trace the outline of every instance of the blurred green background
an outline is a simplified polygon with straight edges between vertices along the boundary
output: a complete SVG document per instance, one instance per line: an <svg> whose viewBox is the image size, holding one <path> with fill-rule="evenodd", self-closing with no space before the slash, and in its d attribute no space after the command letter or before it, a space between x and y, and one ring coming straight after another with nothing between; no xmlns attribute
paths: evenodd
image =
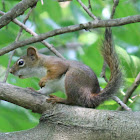
<svg viewBox="0 0 140 140"><path fill-rule="evenodd" d="M94 70L98 77L101 87L104 88L106 83L100 76L101 71L103 63L103 59L100 53L100 47L101 47L104 34L104 28L101 28L88 31L83 30L72 33L68 33L61 35L49 38L45 40L54 45L59 52L68 59L77 60L81 61L89 66ZM39 34L63 27L87 22L92 20L85 12L76 0L74 0L71 2L59 3L54 0L44 0L44 5L39 1L37 5L26 24L32 30ZM118 53L125 78L124 83L120 91L122 91L118 95L122 100L126 91L131 85L134 81L137 75L140 70L140 24L138 23L118 27L112 27L114 40L117 52ZM36 126L39 122L40 114L32 113L31 111L10 103L4 101L0 101L0 132L6 132L17 131L31 128ZM118 18L133 15L138 15L140 12L140 0L120 0L119 6L117 7L115 17L113 18ZM12 22L0 30L0 49L14 42L20 28ZM92 12L98 17L102 19L108 19L110 15L113 4L111 0L103 1L105 0L91 0L92 8L93 8ZM14 85L26 88L27 87L32 87L39 90L38 82L39 80L34 78L26 79L20 79L10 74L9 75L7 82ZM140 89L139 86L133 94L133 98L130 98L127 104L134 111L140 110ZM8 63L9 57L11 52L0 57L0 81L2 81L4 77L6 68ZM0 10L7 12L9 10L19 2L19 0L2 0L0 4ZM97 109L108 110L116 110L119 105L115 101L111 100L100 105ZM12 64L22 55L26 53L26 48L29 46L25 46L25 47L17 49L15 54L12 60ZM36 43L32 45L39 49L39 51L44 53L48 55L54 55L40 43ZM21 40L31 37L32 36L24 31L20 39ZM21 16L17 18L22 22L26 15L28 10ZM64 93L57 92L56 95L61 97L65 97ZM83 0L84 4L88 5L88 0ZM109 69L107 69L107 76L109 79Z"/></svg>

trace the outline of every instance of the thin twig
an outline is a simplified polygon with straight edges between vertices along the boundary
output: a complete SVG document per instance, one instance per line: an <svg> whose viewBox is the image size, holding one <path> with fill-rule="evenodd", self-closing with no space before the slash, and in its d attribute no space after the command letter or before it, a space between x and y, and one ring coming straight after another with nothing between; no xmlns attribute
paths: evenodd
<svg viewBox="0 0 140 140"><path fill-rule="evenodd" d="M4 13L6 11L5 4L5 0L2 0L3 9Z"/></svg>
<svg viewBox="0 0 140 140"><path fill-rule="evenodd" d="M25 24L33 10L34 7L30 9L25 18L23 21L23 24ZM15 41L17 42L19 39L23 30L23 27L21 27L19 32L17 36Z"/></svg>
<svg viewBox="0 0 140 140"><path fill-rule="evenodd" d="M44 45L57 56L63 59L66 59L53 47L54 46L50 44L44 40L45 41L41 41L42 44ZM34 36L38 36L38 34L34 32L30 29L28 28L22 23L16 19L14 19L13 22L24 29L24 30ZM2 15L6 14L4 12L0 11L0 14Z"/></svg>
<svg viewBox="0 0 140 140"><path fill-rule="evenodd" d="M12 59L13 56L15 51L12 51L12 52L10 56L7 68L5 76L3 82L5 83L7 80L10 68L10 66Z"/></svg>
<svg viewBox="0 0 140 140"><path fill-rule="evenodd" d="M92 10L91 1L89 0L88 1L89 4L88 9L91 9L91 12Z"/></svg>
<svg viewBox="0 0 140 140"><path fill-rule="evenodd" d="M82 2L81 0L77 0L83 8L88 14L89 16L95 20L98 20L98 18L90 11L89 10Z"/></svg>
<svg viewBox="0 0 140 140"><path fill-rule="evenodd" d="M132 111L131 108L130 108L120 100L117 96L113 96L112 99L118 103L121 107L128 111Z"/></svg>
<svg viewBox="0 0 140 140"><path fill-rule="evenodd" d="M134 103L135 103L138 98L140 98L140 94L138 95L136 95L130 98L134 99L133 100L133 102L130 102L129 107Z"/></svg>
<svg viewBox="0 0 140 140"><path fill-rule="evenodd" d="M116 9L117 5L118 7L119 1L120 0L114 0L114 4L112 9L111 16L110 18L113 19Z"/></svg>
<svg viewBox="0 0 140 140"><path fill-rule="evenodd" d="M12 60L13 55L14 57L15 50L13 50L10 56L7 68L5 76L3 82L5 83L7 80L10 69L10 65ZM33 9L34 8L31 8L28 13L23 22L23 24L25 24L29 17ZM17 36L15 40L17 42L19 39L21 35L23 28L21 27Z"/></svg>
<svg viewBox="0 0 140 140"><path fill-rule="evenodd" d="M6 0L2 0L3 10L5 12L6 12L5 1ZM8 26L4 26L6 27L7 30L8 28Z"/></svg>
<svg viewBox="0 0 140 140"><path fill-rule="evenodd" d="M140 83L140 71L136 78L134 82L130 88L126 91L126 95L124 96L123 103L125 103L125 105L128 101L128 100L132 95L135 90L136 90ZM118 110L122 110L122 107L119 107Z"/></svg>

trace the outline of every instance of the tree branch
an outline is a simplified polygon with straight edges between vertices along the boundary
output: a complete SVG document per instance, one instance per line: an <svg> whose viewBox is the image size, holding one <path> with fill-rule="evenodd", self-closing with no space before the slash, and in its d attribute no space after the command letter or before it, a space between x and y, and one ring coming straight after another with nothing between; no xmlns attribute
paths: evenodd
<svg viewBox="0 0 140 140"><path fill-rule="evenodd" d="M27 131L14 132L10 133L0 133L0 139L5 140L18 140L29 139L33 140L40 139L47 139L54 140L58 139L65 140L83 140L87 139L89 140L98 139L117 140L136 139L140 139L140 133L139 135L140 125L140 112L133 112L123 111L125 112L117 111L107 111L99 110L88 108L74 106L64 105L60 104L52 105L46 102L46 96L38 94L29 89L25 89L8 84L0 83L0 99L8 101L29 109L39 113L43 113L41 120L39 124L36 128L31 129ZM60 132L61 129L61 134Z"/></svg>
<svg viewBox="0 0 140 140"><path fill-rule="evenodd" d="M40 42L44 45L57 56L63 59L66 59L53 47L54 46L50 44L44 40ZM28 28L22 23L20 21L16 19L14 19L13 22L22 28L27 32L34 36L38 36L38 34L34 32L30 29ZM0 14L2 15L6 14L4 12L0 11Z"/></svg>
<svg viewBox="0 0 140 140"><path fill-rule="evenodd" d="M119 112L111 111L107 111L81 108L68 106L65 111L58 109L60 110L52 110L51 113L48 112L46 115L46 119L44 119L40 122L38 126L32 129L21 131L9 133L0 133L0 139L3 140L57 140L139 140L140 138L140 132L139 134L140 126L140 112L126 112L117 111Z"/></svg>
<svg viewBox="0 0 140 140"><path fill-rule="evenodd" d="M140 71L136 78L134 82L130 88L126 91L126 95L124 96L123 103L125 103L125 105L128 101L128 100L132 95L135 90L136 90L140 83ZM122 107L119 107L118 110L122 110Z"/></svg>
<svg viewBox="0 0 140 140"><path fill-rule="evenodd" d="M31 38L21 41L20 41L13 43L10 45L1 49L0 52L0 56L13 50L17 48L22 47L26 45L33 44L31 43L39 42L47 38L58 35L70 32L78 31L78 30L94 28L104 27L119 26L132 23L140 22L140 15L136 15L134 16L130 16L122 18L107 20L99 20L93 21L83 24L73 25L66 27L58 29L42 34L39 35L35 37L31 37Z"/></svg>
<svg viewBox="0 0 140 140"><path fill-rule="evenodd" d="M23 0L20 2L8 12L4 15L1 17L0 18L0 29L6 25L15 18L19 16L20 15L21 15L30 7L34 7L38 1L39 0Z"/></svg>
<svg viewBox="0 0 140 140"><path fill-rule="evenodd" d="M113 96L112 99L118 103L121 107L122 108L123 108L128 111L132 111L131 108L130 108L124 103L116 96Z"/></svg>
<svg viewBox="0 0 140 140"><path fill-rule="evenodd" d="M27 109L31 109L33 112L42 113L48 108L51 104L50 104L46 102L47 96L39 94L39 93L27 88L26 89L12 85L4 83L0 83L0 100L4 100L15 104L23 107Z"/></svg>
<svg viewBox="0 0 140 140"><path fill-rule="evenodd" d="M91 9L91 12L92 10L91 1L89 0L88 1L89 4L88 9Z"/></svg>
<svg viewBox="0 0 140 140"><path fill-rule="evenodd" d="M83 4L81 0L77 0L80 4L90 17L94 19L94 20L98 20L98 19L87 7Z"/></svg>
<svg viewBox="0 0 140 140"><path fill-rule="evenodd" d="M110 18L113 19L116 9L119 3L119 0L114 0L114 4L112 9L111 16Z"/></svg>

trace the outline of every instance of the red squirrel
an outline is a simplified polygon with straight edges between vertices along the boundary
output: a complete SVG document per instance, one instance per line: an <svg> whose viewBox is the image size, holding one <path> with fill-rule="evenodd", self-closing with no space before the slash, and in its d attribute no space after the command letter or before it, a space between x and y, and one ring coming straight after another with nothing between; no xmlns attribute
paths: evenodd
<svg viewBox="0 0 140 140"><path fill-rule="evenodd" d="M106 100L112 97L118 90L121 84L122 78L122 74L120 70L119 65L118 58L114 49L112 39L112 33L110 28L107 28L105 32L105 38L102 49L102 54L111 71L111 74L110 79L106 87L102 90L100 90L100 88L98 80L95 74L92 69L85 65L77 61L67 60L59 58L55 56L49 56L38 53L37 49L33 47L29 47L27 50L27 55L20 57L10 70L10 73L21 78L36 77L40 78L39 86L42 87L38 91L39 93L51 96L47 100L48 102L57 103L61 103L71 105L76 105L85 107L94 108ZM65 93L67 97L66 99L60 98L56 96L50 94L55 92L57 91L61 91Z"/></svg>

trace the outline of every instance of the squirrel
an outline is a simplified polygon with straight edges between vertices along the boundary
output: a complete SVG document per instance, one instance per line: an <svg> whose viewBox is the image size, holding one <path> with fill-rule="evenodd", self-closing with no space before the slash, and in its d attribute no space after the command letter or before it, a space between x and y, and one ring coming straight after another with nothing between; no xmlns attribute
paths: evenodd
<svg viewBox="0 0 140 140"><path fill-rule="evenodd" d="M105 39L103 43L102 50L102 54L111 71L111 74L110 79L106 87L102 90L100 90L100 88L98 80L95 74L92 69L85 65L77 61L70 60L66 60L55 56L50 56L44 55L39 53L36 48L30 46L27 50L27 54L24 56L20 57L15 64L11 67L10 72L12 74L21 78L36 77L40 78L39 85L41 88L37 91L41 94L49 95L50 97L46 100L49 102L56 103L61 103L71 105L76 105L90 108L94 108L106 100L112 97L118 90L121 85L122 78L122 74L120 69L119 66L118 58L113 45L112 38L112 33L110 28L106 28L105 35ZM66 99L61 98L54 95L49 94L53 93L57 91L61 91L65 93L67 97Z"/></svg>

